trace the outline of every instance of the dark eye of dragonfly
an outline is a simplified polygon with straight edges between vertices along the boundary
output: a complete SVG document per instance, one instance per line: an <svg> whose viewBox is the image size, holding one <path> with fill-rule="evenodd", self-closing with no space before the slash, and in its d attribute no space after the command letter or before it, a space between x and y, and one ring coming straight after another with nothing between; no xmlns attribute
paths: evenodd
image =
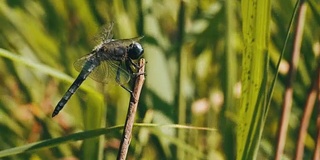
<svg viewBox="0 0 320 160"><path fill-rule="evenodd" d="M133 43L129 45L128 54L129 58L134 59L138 59L143 54L144 50L142 46L140 46L142 45L136 42Z"/></svg>

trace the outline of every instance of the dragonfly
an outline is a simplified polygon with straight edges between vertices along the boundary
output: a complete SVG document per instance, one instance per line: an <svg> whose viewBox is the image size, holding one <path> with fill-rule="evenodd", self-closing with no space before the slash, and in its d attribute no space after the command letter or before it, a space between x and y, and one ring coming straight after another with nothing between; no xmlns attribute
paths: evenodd
<svg viewBox="0 0 320 160"><path fill-rule="evenodd" d="M61 99L57 104L52 114L52 117L56 116L63 108L70 98L76 91L82 83L88 76L98 82L104 83L115 82L130 93L132 94L132 91L123 85L129 82L134 74L134 70L140 67L133 61L139 59L143 55L144 51L143 47L139 42L144 36L128 39L112 39L113 36L112 32L113 22L101 30L99 36L100 43L88 54L78 59L74 62L74 66L76 70L80 73Z"/></svg>

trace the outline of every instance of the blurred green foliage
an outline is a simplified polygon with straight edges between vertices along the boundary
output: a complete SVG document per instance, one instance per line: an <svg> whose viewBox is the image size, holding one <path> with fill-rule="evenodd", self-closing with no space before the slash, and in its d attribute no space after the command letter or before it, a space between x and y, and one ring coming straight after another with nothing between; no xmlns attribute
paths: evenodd
<svg viewBox="0 0 320 160"><path fill-rule="evenodd" d="M114 35L115 39L128 38L144 35L142 42L145 52L147 74L146 81L140 100L136 122L160 124L175 124L205 127L216 131L170 127L135 127L128 159L236 159L236 144L235 137L241 93L241 65L243 46L240 1L192 0L187 1L169 0L160 0L156 1L142 0L131 1L127 0L114 1L110 0L54 0L25 1L21 0L7 0L0 2L0 49L0 76L0 151L44 140L50 140L83 131L124 124L130 94L117 85L102 85L90 79L86 80L83 85L70 100L58 116L52 119L50 115L56 104L78 74L73 67L73 61L90 52L96 44L94 40L95 35L104 24L115 22ZM319 63L319 2L311 0L307 14L298 73L294 86L294 99L285 153L285 157L291 159L295 148L300 119L305 101ZM116 159L122 129L116 128L106 131L103 137L89 134L90 140L70 142L50 148L42 147L35 151L10 155L4 159L54 159L61 158L88 159ZM263 130L262 141L259 148L258 157L268 159L274 155L276 136L276 129L279 122L283 94L293 40L290 37L277 82L265 126ZM276 65L283 46L295 1L273 1L271 13L269 53L270 57L269 78L270 82L277 71ZM310 123L304 158L311 159L314 148L316 133L316 111ZM69 140L78 138L74 135Z"/></svg>

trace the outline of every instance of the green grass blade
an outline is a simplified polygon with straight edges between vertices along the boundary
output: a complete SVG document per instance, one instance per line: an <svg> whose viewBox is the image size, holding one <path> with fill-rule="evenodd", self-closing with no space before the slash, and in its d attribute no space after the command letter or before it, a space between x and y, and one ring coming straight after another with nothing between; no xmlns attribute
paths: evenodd
<svg viewBox="0 0 320 160"><path fill-rule="evenodd" d="M287 47L288 41L289 41L290 31L291 31L293 27L293 23L297 13L299 4L299 2L298 0L295 6L293 14L290 20L290 22L287 31L286 36L282 49L280 56L277 63L276 72L274 77L271 83L269 91L268 90L267 104L266 115L269 110L269 107L271 103L272 97L274 90L275 85L278 78L280 65ZM264 117L267 118L267 116Z"/></svg>
<svg viewBox="0 0 320 160"><path fill-rule="evenodd" d="M93 88L86 85L81 85L81 87L80 88L90 93L89 96L92 98L89 98L89 102L85 104L89 105L91 109L85 112L86 116L85 115L86 118L84 122L85 124L86 129L88 130L101 127L102 113L104 113L105 112L101 111L104 106L103 103L103 97L101 93L99 92L93 89ZM21 65L26 65L26 66L41 72L65 81L71 83L75 80L74 79L67 75L59 71L42 64L37 63L20 56L19 56L8 51L0 48L0 56L7 58ZM92 155L97 156L100 154L96 152L100 150L99 148L100 144L99 142L100 138L94 138L96 139L92 139L85 141L83 147L82 146L83 151L82 153L87 156L92 157ZM17 150L13 150L13 152L16 152ZM18 151L21 149L22 148L18 148ZM97 147L92 147L94 145ZM96 117L91 117L94 116ZM49 143L50 145L50 140ZM23 147L22 150L24 149Z"/></svg>
<svg viewBox="0 0 320 160"><path fill-rule="evenodd" d="M243 29L244 47L242 65L242 91L241 100L240 117L238 121L237 138L237 159L255 159L256 155L258 149L264 122L266 103L267 79L268 57L269 29L270 13L271 9L269 0L258 1L256 0L244 0L242 3Z"/></svg>
<svg viewBox="0 0 320 160"><path fill-rule="evenodd" d="M98 136L104 135L108 133L110 133L114 131L117 131L123 128L123 125L119 125L121 126L117 126L106 128L101 128L82 132L76 133L63 137L41 141L17 147L4 150L0 151L0 158L28 152L39 150L39 149L50 148L69 142L94 138ZM135 123L134 126L139 127L152 128L154 129L164 127L175 128L193 130L199 130L211 132L216 132L217 130L215 129L202 127L184 126L185 125L171 124L166 125L164 124L153 124L139 123ZM172 141L170 142L179 146L183 149L187 151L189 151L201 157L203 157L204 156L192 147L188 145L184 142L176 139L175 138L165 137ZM161 133L155 133L157 135Z"/></svg>
<svg viewBox="0 0 320 160"><path fill-rule="evenodd" d="M0 56L1 56L8 59L21 65L24 65L33 69L37 69L35 70L46 74L51 76L68 82L69 83L73 83L74 79L58 70L51 68L46 65L35 62L32 61L26 58L13 53L7 50L0 48ZM87 92L94 93L99 95L100 93L96 91L91 87L87 85L84 84L80 86L80 88Z"/></svg>
<svg viewBox="0 0 320 160"><path fill-rule="evenodd" d="M14 155L37 150L50 147L49 148L57 146L60 144L61 144L73 141L82 140L99 136L99 135L103 135L112 131L120 129L120 128L124 126L116 126L114 127L97 129L83 132L73 134L63 137L52 139L41 141L29 144L22 146L0 151L0 157L4 157Z"/></svg>
<svg viewBox="0 0 320 160"><path fill-rule="evenodd" d="M90 130L100 128L105 126L105 115L105 108L104 103L103 96L97 97L93 95L89 94L88 96L88 100L85 102L87 107L85 107L84 114L84 124L85 130ZM100 137L93 138L85 140L82 146L81 150L82 154L81 158L84 159L102 159L103 150L103 146L105 142L104 140L104 136L100 136Z"/></svg>

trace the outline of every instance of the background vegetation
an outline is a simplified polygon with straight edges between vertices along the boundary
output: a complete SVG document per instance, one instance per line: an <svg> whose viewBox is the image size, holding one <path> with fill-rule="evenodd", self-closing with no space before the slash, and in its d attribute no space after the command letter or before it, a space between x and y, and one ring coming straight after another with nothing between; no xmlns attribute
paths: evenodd
<svg viewBox="0 0 320 160"><path fill-rule="evenodd" d="M237 137L238 124L244 122L243 117L248 117L247 112L241 112L240 100L241 94L241 76L244 66L242 53L247 45L243 40L247 36L243 34L243 23L247 23L239 1L193 0L186 1L170 0L160 0L156 1L142 0L131 1L127 0L118 1L104 0L41 0L37 1L8 0L0 2L0 148L0 156L9 159L112 159L116 158L122 132L121 127L112 127L124 124L130 94L117 85L102 85L88 78L57 117L51 119L51 114L56 104L78 74L73 67L73 61L90 52L96 44L94 40L95 35L104 24L115 22L114 35L116 39L129 38L144 35L142 42L145 50L144 58L148 61L146 82L140 100L136 121L144 124L135 126L128 158L133 159L228 159L243 158L239 152L240 146L252 140L245 137ZM277 132L281 116L284 91L289 82L288 73L291 55L295 46L293 33L286 40L287 32L295 32L297 18L294 17L296 1L272 1L269 10L270 15L266 34L268 59L263 59L266 70L267 80L264 92L272 90L272 81L278 71L277 64L283 49L285 49L270 105L264 104L267 109L264 116L258 116L253 121L262 119L266 122L256 129L261 135L256 137L257 145L252 144L255 151L253 154L247 145L244 152L260 159L270 159L274 156L277 144ZM307 4L297 73L293 82L293 98L283 158L290 159L294 158L301 119L309 93L319 71L320 37L320 4L315 0L309 0ZM315 151L318 131L316 119L319 113L319 102L314 104L308 129L304 149L304 159L311 159ZM293 28L289 30L290 20L293 20ZM268 101L268 95L262 95ZM252 133L250 126L245 126Z"/></svg>

